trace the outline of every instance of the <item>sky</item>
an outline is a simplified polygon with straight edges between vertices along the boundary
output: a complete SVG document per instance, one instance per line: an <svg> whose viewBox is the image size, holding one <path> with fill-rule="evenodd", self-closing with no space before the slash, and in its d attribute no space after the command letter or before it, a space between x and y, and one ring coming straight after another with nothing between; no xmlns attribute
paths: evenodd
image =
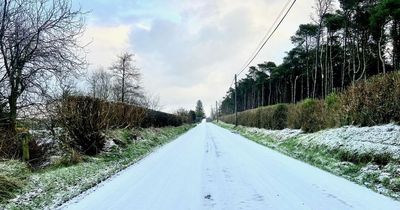
<svg viewBox="0 0 400 210"><path fill-rule="evenodd" d="M179 108L194 109L197 100L202 100L206 113L210 113L211 106L215 106L215 102L221 100L231 84L234 74L239 72L247 60L254 51L286 3L287 2L283 0L133 0L73 0L74 6L80 6L83 11L88 11L86 18L87 27L82 39L87 43L87 59L89 63L89 71L94 71L102 67L107 68L116 60L116 56L126 51L136 54L136 66L140 68L142 76L141 82L146 92L159 97L162 110L166 112L173 112ZM286 52L293 47L289 38L296 32L298 25L311 22L314 0L298 0L287 17L277 31L251 65L268 61L272 61L280 64Z"/></svg>

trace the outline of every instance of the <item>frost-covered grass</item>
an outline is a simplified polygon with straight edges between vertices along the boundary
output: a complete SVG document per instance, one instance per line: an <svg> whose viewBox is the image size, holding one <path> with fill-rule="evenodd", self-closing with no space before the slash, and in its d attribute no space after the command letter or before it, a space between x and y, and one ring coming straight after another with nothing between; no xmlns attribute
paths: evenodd
<svg viewBox="0 0 400 210"><path fill-rule="evenodd" d="M340 128L325 130L309 134L305 134L298 130L270 130L240 126L235 128L234 125L223 123L218 123L218 125L238 133L258 143L276 150L287 155L306 162L337 175L344 177L359 184L363 185L377 192L394 198L400 200L400 163L399 159L400 149L400 126L391 124L382 126L366 127L360 127L349 126Z"/></svg>
<svg viewBox="0 0 400 210"><path fill-rule="evenodd" d="M56 207L94 186L137 161L152 151L157 147L174 139L179 135L191 128L190 124L178 127L154 128L135 130L120 130L110 131L109 135L118 140L124 146L111 145L108 152L102 153L95 157L83 157L83 161L77 164L69 166L58 164L37 171L31 172L22 164L18 161L8 161L0 163L0 174L7 174L9 178L19 173L21 183L20 188L15 191L15 197L11 199L0 201L0 209L51 209ZM135 140L130 138L139 135L142 137Z"/></svg>
<svg viewBox="0 0 400 210"><path fill-rule="evenodd" d="M25 164L19 161L11 160L7 161L0 162L0 202L4 202L8 199L12 198L13 197L17 194L19 189L21 189L25 182L27 174L29 174L29 170Z"/></svg>

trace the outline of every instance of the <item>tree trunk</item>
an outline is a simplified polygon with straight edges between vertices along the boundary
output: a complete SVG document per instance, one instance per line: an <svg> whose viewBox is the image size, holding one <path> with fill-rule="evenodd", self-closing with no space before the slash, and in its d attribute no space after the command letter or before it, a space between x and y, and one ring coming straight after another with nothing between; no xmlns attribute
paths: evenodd
<svg viewBox="0 0 400 210"><path fill-rule="evenodd" d="M347 42L347 25L344 30L346 31L344 31L343 40L344 44L343 51L343 61L342 65L341 80L341 89L343 92L344 88L344 84L346 64L347 60L346 62L346 58L347 52L346 54Z"/></svg>
<svg viewBox="0 0 400 210"><path fill-rule="evenodd" d="M271 99L272 91L271 84L271 80L269 80L269 92L268 101L268 105L271 105Z"/></svg>
<svg viewBox="0 0 400 210"><path fill-rule="evenodd" d="M302 74L301 79L301 95L300 100L303 100L304 96L304 78Z"/></svg>
<svg viewBox="0 0 400 210"><path fill-rule="evenodd" d="M9 100L9 127L10 131L14 134L16 134L16 127L17 109L17 95L18 95L16 91L14 90L10 96L8 102Z"/></svg>
<svg viewBox="0 0 400 210"><path fill-rule="evenodd" d="M324 94L325 84L324 82L326 78L324 65L323 60L324 60L323 57L324 53L323 52L324 49L323 44L323 32L321 32L322 41L320 46L321 46L320 52L319 57L320 55L320 62L319 60L321 72L321 90L320 97L323 98L324 98Z"/></svg>
<svg viewBox="0 0 400 210"><path fill-rule="evenodd" d="M378 52L379 58L382 64L382 70L384 75L386 73L385 62L383 58L382 51L382 47L381 45L383 44L381 44L383 37L384 30L384 26L381 28L380 35L378 43Z"/></svg>
<svg viewBox="0 0 400 210"><path fill-rule="evenodd" d="M317 83L318 69L319 62L318 61L319 53L320 43L321 29L321 25L320 23L318 30L317 39L317 43L315 55L315 63L314 76L313 93L313 98L316 98L316 87Z"/></svg>
<svg viewBox="0 0 400 210"><path fill-rule="evenodd" d="M333 62L332 51L333 39L332 41L333 37L334 34L331 34L331 38L330 43L331 41L329 53L330 60L329 58L330 64L330 91L328 92L332 92L334 89L334 77Z"/></svg>
<svg viewBox="0 0 400 210"><path fill-rule="evenodd" d="M295 80L294 81L294 86L293 90L294 88L293 93L293 103L292 101L293 104L296 103L296 99L297 87L297 81L299 77L300 76L296 76Z"/></svg>
<svg viewBox="0 0 400 210"><path fill-rule="evenodd" d="M264 82L263 80L262 87L262 100L261 98L262 102L262 106L266 105L265 104L264 101L265 103L265 93L264 86Z"/></svg>
<svg viewBox="0 0 400 210"><path fill-rule="evenodd" d="M306 78L307 82L306 80L307 86L307 98L311 97L310 96L310 89L309 74L309 56L308 41L308 37L306 37Z"/></svg>

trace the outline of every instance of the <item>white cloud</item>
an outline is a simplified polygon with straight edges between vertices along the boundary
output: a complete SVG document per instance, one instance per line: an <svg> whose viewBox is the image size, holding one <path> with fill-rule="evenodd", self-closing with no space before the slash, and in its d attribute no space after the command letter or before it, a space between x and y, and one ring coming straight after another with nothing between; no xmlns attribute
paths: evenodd
<svg viewBox="0 0 400 210"><path fill-rule="evenodd" d="M129 35L131 31L131 26L127 25L109 26L89 25L86 30L84 35L82 39L83 43L90 43L87 47L88 54L87 59L90 65L90 68L96 68L100 66L105 67L110 66L112 62L116 59L116 56L120 54L125 50L129 49L130 45L129 40Z"/></svg>
<svg viewBox="0 0 400 210"><path fill-rule="evenodd" d="M107 65L121 50L131 48L137 55L137 61L142 70L144 87L149 91L159 96L166 111L172 111L182 107L193 110L197 99L202 99L207 113L209 112L210 106L222 98L230 85L234 74L238 72L273 22L286 2L281 0L254 0L250 1L236 0L192 0L188 1L174 0L165 1L155 0L150 0L146 7L141 8L137 0L132 3L136 7L119 7L113 10L110 5L107 11L113 14L113 22L102 25L101 18L93 17L96 22L96 26L90 26L87 34L93 38L89 60L93 63ZM314 0L303 0L296 3L292 11L265 48L255 60L254 64L269 60L280 63L284 55L291 47L290 38L295 32L299 24L311 22L310 17ZM120 19L118 19L118 11L124 8ZM103 18L104 9L100 13Z"/></svg>

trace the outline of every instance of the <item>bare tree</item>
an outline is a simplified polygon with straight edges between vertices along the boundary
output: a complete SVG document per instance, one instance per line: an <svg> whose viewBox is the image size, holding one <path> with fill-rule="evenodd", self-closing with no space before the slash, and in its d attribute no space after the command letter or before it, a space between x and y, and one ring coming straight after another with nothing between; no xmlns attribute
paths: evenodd
<svg viewBox="0 0 400 210"><path fill-rule="evenodd" d="M154 95L149 93L145 93L142 97L141 95L141 102L138 104L137 105L153 110L157 111L161 111L163 108L163 107L160 103L160 98L158 95Z"/></svg>
<svg viewBox="0 0 400 210"><path fill-rule="evenodd" d="M104 70L105 69L101 68L100 69L92 73L87 80L90 86L90 95L95 98L99 98L105 100L109 100L111 95L111 90L112 86L111 79L112 75Z"/></svg>
<svg viewBox="0 0 400 210"><path fill-rule="evenodd" d="M11 130L15 131L17 112L19 108L29 105L30 103L25 101L27 95L40 93L46 91L46 85L54 75L63 71L75 72L85 64L82 51L82 47L78 44L78 39L83 32L84 26L83 13L79 10L72 9L72 0L1 0L0 5L0 64L1 68L0 72L1 90L2 90L1 97L5 99L9 113L8 118Z"/></svg>
<svg viewBox="0 0 400 210"><path fill-rule="evenodd" d="M113 71L113 75L116 79L113 89L114 94L117 101L126 102L135 104L137 100L135 99L140 99L142 96L140 89L141 89L140 84L140 75L139 70L134 64L134 55L126 52L119 56L117 61L109 68Z"/></svg>

